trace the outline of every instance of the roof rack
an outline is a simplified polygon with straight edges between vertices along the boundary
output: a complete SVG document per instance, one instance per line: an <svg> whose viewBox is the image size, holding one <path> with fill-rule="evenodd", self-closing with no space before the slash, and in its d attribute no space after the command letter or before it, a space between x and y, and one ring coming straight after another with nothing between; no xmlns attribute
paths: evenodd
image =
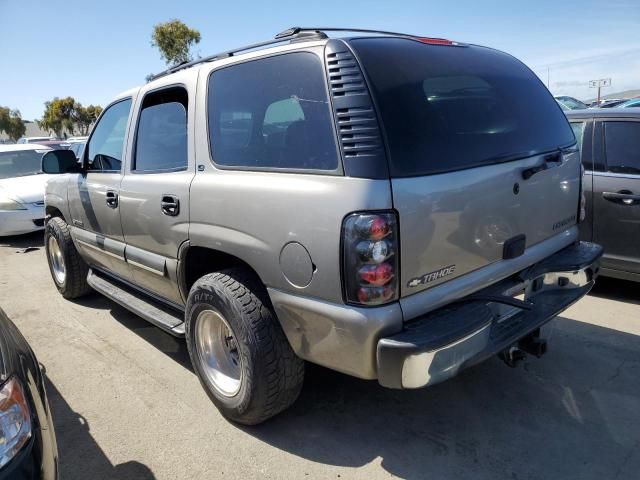
<svg viewBox="0 0 640 480"><path fill-rule="evenodd" d="M328 38L324 32L346 32L369 33L407 37L416 37L415 35L377 30L346 28L293 27L277 34L274 39L269 40L222 52L188 62L182 62L164 71L150 77L150 81L154 80L181 70L189 68L198 64L210 62L219 59L231 57L238 53L244 52L268 46L286 42L305 41Z"/></svg>
<svg viewBox="0 0 640 480"><path fill-rule="evenodd" d="M276 35L275 39L281 38L285 38L302 33L309 32L321 33L324 32L344 32L367 33L372 33L386 35L408 37L418 37L418 36L405 33L394 32L378 30L351 28L318 27L292 27Z"/></svg>

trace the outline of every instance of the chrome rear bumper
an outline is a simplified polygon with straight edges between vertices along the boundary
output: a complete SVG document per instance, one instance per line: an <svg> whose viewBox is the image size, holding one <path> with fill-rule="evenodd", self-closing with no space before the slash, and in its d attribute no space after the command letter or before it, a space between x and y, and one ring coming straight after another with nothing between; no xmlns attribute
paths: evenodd
<svg viewBox="0 0 640 480"><path fill-rule="evenodd" d="M588 293L594 284L603 247L591 243L579 242L524 270L515 275L451 304L418 318L406 325L402 332L380 339L377 345L377 363L378 379L381 385L392 388L417 388L434 384L455 376L459 371L507 348L543 325Z"/></svg>

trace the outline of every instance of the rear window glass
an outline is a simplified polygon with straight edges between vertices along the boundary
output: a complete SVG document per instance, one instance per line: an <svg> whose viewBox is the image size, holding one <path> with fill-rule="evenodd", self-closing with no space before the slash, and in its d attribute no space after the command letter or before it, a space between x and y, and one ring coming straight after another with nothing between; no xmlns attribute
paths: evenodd
<svg viewBox="0 0 640 480"><path fill-rule="evenodd" d="M386 134L390 155L390 168L393 176L414 176L463 169L522 158L572 144L575 140L571 128L557 103L537 77L523 64L509 55L483 47L449 47L426 45L413 40L381 38L367 38L350 41L368 75Z"/></svg>
<svg viewBox="0 0 640 480"><path fill-rule="evenodd" d="M214 71L209 82L209 102L208 109L210 144L214 162L219 165L257 169L271 168L285 169L334 170L338 167L338 156L323 68L320 59L315 55L307 52L286 54L255 60Z"/></svg>

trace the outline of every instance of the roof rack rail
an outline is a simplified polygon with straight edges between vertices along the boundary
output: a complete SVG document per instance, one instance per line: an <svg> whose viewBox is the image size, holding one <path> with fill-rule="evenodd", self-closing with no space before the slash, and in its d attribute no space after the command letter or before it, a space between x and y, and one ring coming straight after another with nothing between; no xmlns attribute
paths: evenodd
<svg viewBox="0 0 640 480"><path fill-rule="evenodd" d="M293 27L277 34L275 38L282 38L282 39L305 32L314 32L318 33L327 32L345 32L368 33L373 33L385 35L408 37L412 37L414 38L418 37L417 35L395 32L368 29L350 28L320 27Z"/></svg>
<svg viewBox="0 0 640 480"><path fill-rule="evenodd" d="M325 28L315 27L293 27L277 34L274 39L269 40L222 52L188 62L184 62L173 66L164 71L150 77L150 81L154 80L181 70L189 68L195 65L233 56L238 53L256 49L289 41L304 41L328 38L324 32L345 32L368 33L417 38L417 36L403 33L375 30L352 28L335 28L329 27Z"/></svg>
<svg viewBox="0 0 640 480"><path fill-rule="evenodd" d="M189 68L198 64L204 63L223 58L227 58L239 53L289 41L301 41L327 38L327 36L321 32L317 32L309 30L292 33L286 36L277 36L273 39L248 45L234 49L218 53L188 62L180 63L171 67L164 71L150 77L150 81L154 80L181 70Z"/></svg>

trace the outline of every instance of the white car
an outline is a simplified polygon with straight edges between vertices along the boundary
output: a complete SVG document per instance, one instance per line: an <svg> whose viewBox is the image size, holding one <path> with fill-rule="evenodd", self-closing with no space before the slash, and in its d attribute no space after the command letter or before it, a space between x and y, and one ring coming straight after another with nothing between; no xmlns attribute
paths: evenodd
<svg viewBox="0 0 640 480"><path fill-rule="evenodd" d="M55 137L22 137L15 143L20 144L32 144L37 143L41 141L49 141L56 140Z"/></svg>
<svg viewBox="0 0 640 480"><path fill-rule="evenodd" d="M43 154L51 149L47 147L35 144L22 144L20 145L0 145L0 236L24 234L43 229L45 216L44 201L44 196L48 175L41 173L41 159Z"/></svg>

